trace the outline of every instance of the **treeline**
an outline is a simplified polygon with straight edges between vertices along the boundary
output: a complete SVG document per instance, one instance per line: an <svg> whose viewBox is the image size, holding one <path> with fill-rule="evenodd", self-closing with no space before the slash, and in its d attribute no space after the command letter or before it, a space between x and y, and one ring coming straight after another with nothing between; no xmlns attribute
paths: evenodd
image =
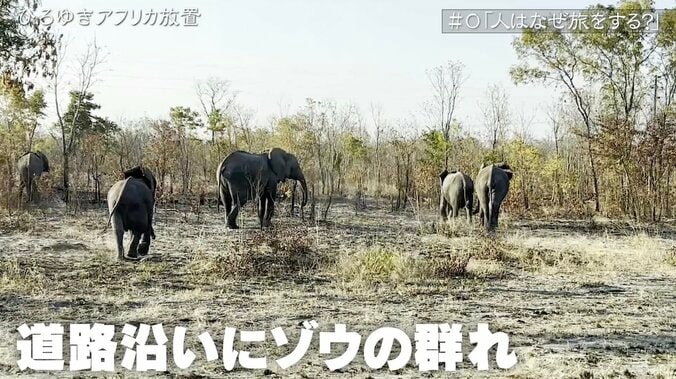
<svg viewBox="0 0 676 379"><path fill-rule="evenodd" d="M142 119L117 123L106 118L91 92L98 61L98 48L94 45L79 59L78 84L61 103L65 108L60 111L57 95L57 123L44 120L46 105L43 93L6 74L2 84L0 159L3 175L0 198L3 209L17 209L18 190L16 161L25 150L41 150L51 158L52 175L41 180L41 191L75 204L85 201L98 202L123 169L142 163L152 168L157 175L159 203L180 201L200 205L216 201L215 173L219 162L235 149L257 152L276 146L294 153L300 160L317 208L313 216L328 219L332 203L339 197L348 197L360 211L367 196L386 200L393 210L438 208L439 174L446 167L466 172L473 178L483 163L507 161L516 173L504 209L521 216L555 216L578 217L596 212L611 216L654 221L673 218L676 210L676 106L673 101L676 90L676 18L672 12L662 16L659 34L620 28L596 33L541 33L534 30L526 32L513 43L521 63L510 71L515 83L542 81L559 86L561 95L547 111L551 126L547 138L535 138L529 133L530 119L510 113L509 94L501 86L488 86L481 107L482 130L470 130L455 119L455 107L467 78L463 64L454 61L427 71L431 92L418 120L390 120L376 105L364 110L352 105L308 99L303 107L263 125L254 125L254 114L237 101L236 93L227 80L213 78L196 83L196 107L176 106L169 109L166 119ZM616 9L625 12L646 6L635 2L622 2ZM49 78L59 84L59 56ZM286 183L280 192L287 193L291 187Z"/></svg>

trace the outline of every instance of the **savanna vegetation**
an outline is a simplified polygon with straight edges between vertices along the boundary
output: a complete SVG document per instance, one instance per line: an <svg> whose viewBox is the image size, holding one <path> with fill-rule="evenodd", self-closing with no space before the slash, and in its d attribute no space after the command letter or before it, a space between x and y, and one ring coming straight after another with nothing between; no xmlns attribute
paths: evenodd
<svg viewBox="0 0 676 379"><path fill-rule="evenodd" d="M53 162L54 172L40 187L76 207L83 202L97 202L123 169L142 163L157 171L160 203L171 201L202 204L215 201L215 171L222 158L236 149L257 152L275 146L294 152L300 160L317 202L311 217L328 219L333 198L352 198L358 210L364 196L387 198L393 210L437 207L439 172L446 168L462 170L473 177L484 162L508 161L516 174L505 210L524 215L587 215L597 211L607 216L654 222L675 217L676 126L675 121L676 66L674 12L663 15L660 33L625 28L589 33L544 33L529 29L512 42L520 63L510 71L515 83L542 82L560 87L560 97L550 101L548 138L534 138L529 131L531 117L510 112L510 96L502 86L487 87L479 116L484 131L471 130L455 119L456 107L469 78L462 63L456 60L428 70L430 97L421 107L421 117L408 120L390 120L377 104L363 110L353 105L309 98L301 109L271 118L264 124L254 124L255 114L237 100L237 90L224 78L208 78L195 84L196 108L178 104L167 110L167 118L111 121L105 114L105 104L99 104L92 92L104 63L102 50L94 43L76 60L77 79L64 97L60 95L67 54L59 39L36 26L38 33L10 22L17 30L6 29L3 45L2 120L0 159L4 172L0 195L4 210L17 209L16 158L27 150L43 150ZM29 79L37 73L51 78L49 88L35 88ZM619 12L630 12L646 5L628 0L616 6ZM10 21L17 2L4 3L3 18ZM26 56L26 45L45 46L37 55ZM56 108L57 121L44 119L46 107ZM55 91L54 105L45 103L44 91ZM21 38L8 38L16 32Z"/></svg>
<svg viewBox="0 0 676 379"><path fill-rule="evenodd" d="M34 1L0 1L1 92L0 119L0 342L0 375L37 377L38 373L17 369L16 327L25 322L163 323L165 327L186 326L190 333L208 331L219 339L224 327L297 330L301 321L318 320L322 329L343 322L363 336L383 325L399 327L411 336L416 322L461 322L466 336L478 322L489 322L492 329L507 332L520 361L512 371L477 372L465 357L457 376L570 377L670 377L676 374L674 320L676 177L676 9L663 14L659 33L623 28L586 33L543 33L532 29L516 36L512 44L519 61L509 72L517 85L544 83L559 89L559 96L548 101L549 130L546 138L532 136L529 110L513 114L508 89L495 84L486 88L477 117L481 131L458 122L456 109L472 79L462 61L450 61L427 70L430 92L417 117L393 120L375 103L366 109L310 96L302 107L270 118L249 110L225 75L195 82L194 104L176 104L160 119L112 120L95 95L98 79L105 79L105 52L94 42L78 57L69 56L61 39L39 25L19 25L15 16L22 7L35 7ZM216 213L216 168L225 156L236 150L256 152L278 146L298 156L312 196L300 219L284 201L270 229L258 230L254 216L245 214L241 231L227 230L222 213ZM102 231L107 215L104 195L123 170L139 164L152 168L158 183L154 241L149 258L136 264L115 261L112 237ZM507 161L514 173L497 236L484 235L474 224L439 222L439 173L446 168L461 170L474 177L483 163ZM40 178L41 201L33 207L20 203L17 159L26 151L43 151L50 159L51 175ZM265 370L265 376L329 377L315 339L307 356L289 371ZM190 335L185 345L199 355L190 369L165 374L177 377L226 377L221 361L207 362L197 339ZM651 7L645 1L623 1L606 9L625 13ZM363 378L371 375L360 357L341 373ZM288 352L269 341L250 348L253 354ZM421 374L412 362L399 372L378 374L419 378ZM293 198L294 183L282 183L280 195ZM252 374L236 367L234 375ZM465 337L464 354L471 348Z"/></svg>

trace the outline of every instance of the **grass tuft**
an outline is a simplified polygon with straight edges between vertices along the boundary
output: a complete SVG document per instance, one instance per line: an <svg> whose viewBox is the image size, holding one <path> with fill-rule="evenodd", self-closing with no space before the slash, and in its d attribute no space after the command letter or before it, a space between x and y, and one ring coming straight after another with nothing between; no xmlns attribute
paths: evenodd
<svg viewBox="0 0 676 379"><path fill-rule="evenodd" d="M46 278L43 269L34 263L23 262L15 258L6 260L0 261L0 293L5 292L15 294L18 292L32 294L44 292L46 285Z"/></svg>
<svg viewBox="0 0 676 379"><path fill-rule="evenodd" d="M29 213L25 212L21 212L13 215L6 215L0 216L0 231L4 233L17 232L28 232L32 231L35 224L34 219Z"/></svg>
<svg viewBox="0 0 676 379"><path fill-rule="evenodd" d="M200 283L208 283L215 279L270 276L284 278L308 274L316 271L326 263L327 257L319 255L314 251L312 238L302 229L289 229L281 230L277 229L273 232L255 232L245 237L243 241L233 246L232 250L224 254L210 254L203 251L196 251L188 265L187 270L193 281Z"/></svg>

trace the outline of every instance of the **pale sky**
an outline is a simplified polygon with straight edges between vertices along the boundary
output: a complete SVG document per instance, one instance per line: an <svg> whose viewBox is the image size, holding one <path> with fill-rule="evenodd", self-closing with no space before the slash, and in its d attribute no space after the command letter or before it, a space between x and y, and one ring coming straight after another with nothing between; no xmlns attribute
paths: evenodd
<svg viewBox="0 0 676 379"><path fill-rule="evenodd" d="M555 89L532 86L514 86L509 76L509 67L517 62L511 44L515 34L441 34L441 8L510 8L543 9L543 2L531 0L512 1L364 0L249 0L245 1L163 0L130 1L43 0L43 8L56 12L65 8L75 13L84 9L94 10L94 19L99 20L98 11L150 10L198 8L201 15L198 27L132 26L128 23L115 27L111 21L101 26L80 27L76 21L62 29L69 44L69 59L74 59L82 47L95 38L108 56L92 92L102 108L98 113L117 121L143 117L166 118L170 107L180 105L200 109L195 90L195 81L213 76L229 80L239 93L238 102L255 110L257 125L266 125L271 117L286 109L293 113L309 97L356 104L369 119L370 103L381 104L386 119L393 120L415 116L421 118L421 104L431 95L426 70L450 60L461 61L466 67L467 78L458 104L456 118L476 134L483 129L479 103L484 97L484 91L489 84L502 83L510 96L512 112L534 116L531 129L536 138L550 133L545 110L558 97ZM546 2L548 8L582 8L597 2L589 0ZM50 96L47 124L54 121L53 102ZM656 1L657 8L673 7L675 1Z"/></svg>

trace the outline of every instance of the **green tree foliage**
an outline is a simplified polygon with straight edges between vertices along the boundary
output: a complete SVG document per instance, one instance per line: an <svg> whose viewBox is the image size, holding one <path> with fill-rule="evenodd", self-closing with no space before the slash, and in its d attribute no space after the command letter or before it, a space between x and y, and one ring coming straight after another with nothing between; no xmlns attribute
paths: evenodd
<svg viewBox="0 0 676 379"><path fill-rule="evenodd" d="M576 133L586 141L596 209L600 209L601 196L598 189L603 188L612 193L605 197L609 202L615 199L622 203L620 207L635 218L658 218L657 202L648 203L642 200L670 197L670 174L674 161L670 154L663 150L646 150L639 147L661 140L671 140L676 131L669 129L666 118L673 94L668 86L670 76L675 76L673 63L674 29L674 10L668 11L661 20L660 33L651 32L644 17L632 18L630 14L643 14L653 11L652 1L623 0L616 6L595 5L588 8L588 14L599 13L624 16L617 27L611 26L612 18L606 16L604 28L564 33L532 29L526 31L513 44L521 62L510 70L515 83L525 83L537 81L552 82L563 86L575 106L584 127ZM665 101L658 105L657 93L661 86L665 91ZM610 171L606 178L600 178L600 170ZM652 108L652 116L645 118L645 111ZM654 73L663 71L663 80ZM658 112L663 116L661 121L657 119ZM618 194L616 188L623 188Z"/></svg>
<svg viewBox="0 0 676 379"><path fill-rule="evenodd" d="M50 33L50 26L40 25L36 17L30 17L31 13L37 9L39 2L34 0L2 0L0 4L0 75L4 85L12 84L17 85L25 84L27 89L33 89L33 84L27 80L37 75L50 76L53 72L56 61L56 44L59 38Z"/></svg>

